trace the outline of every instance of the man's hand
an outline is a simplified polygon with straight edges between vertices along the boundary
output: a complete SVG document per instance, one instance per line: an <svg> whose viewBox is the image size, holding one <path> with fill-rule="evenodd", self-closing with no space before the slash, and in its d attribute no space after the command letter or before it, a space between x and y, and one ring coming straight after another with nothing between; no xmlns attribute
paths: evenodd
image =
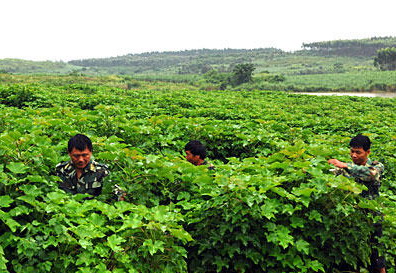
<svg viewBox="0 0 396 273"><path fill-rule="evenodd" d="M330 159L329 158L328 163L334 165L335 167L342 168L347 168L348 166L347 164L336 159Z"/></svg>

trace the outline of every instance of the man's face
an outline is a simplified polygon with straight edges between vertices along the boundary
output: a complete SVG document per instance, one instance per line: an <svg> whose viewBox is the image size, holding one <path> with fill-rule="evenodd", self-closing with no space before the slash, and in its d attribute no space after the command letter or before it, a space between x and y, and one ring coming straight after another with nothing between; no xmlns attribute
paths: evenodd
<svg viewBox="0 0 396 273"><path fill-rule="evenodd" d="M199 155L195 155L191 153L192 152L188 150L184 152L186 152L186 157L187 161L188 161L193 164L196 165L199 163L200 157Z"/></svg>
<svg viewBox="0 0 396 273"><path fill-rule="evenodd" d="M70 153L69 151L69 155L73 164L77 169L81 169L85 168L90 161L92 154L92 153L88 148L84 148L86 149L82 151L75 148L74 147Z"/></svg>
<svg viewBox="0 0 396 273"><path fill-rule="evenodd" d="M367 161L369 153L370 155L370 150L365 151L362 147L356 148L358 147L351 147L350 151L350 155L353 162L358 165L364 165Z"/></svg>

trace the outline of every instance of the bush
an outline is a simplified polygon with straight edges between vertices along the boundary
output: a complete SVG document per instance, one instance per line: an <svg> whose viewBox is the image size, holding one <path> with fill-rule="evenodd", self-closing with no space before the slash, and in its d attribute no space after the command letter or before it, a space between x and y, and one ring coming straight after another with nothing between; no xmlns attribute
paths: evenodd
<svg viewBox="0 0 396 273"><path fill-rule="evenodd" d="M367 212L382 212L384 232L379 249L386 257L390 273L394 273L396 252L395 235L395 156L394 100L381 98L333 97L326 98L270 91L236 92L181 90L180 86L157 83L129 93L122 89L96 86L92 89L75 86L72 90L64 84L77 79L55 78L55 84L27 85L34 95L55 103L56 107L36 109L32 107L18 108L0 105L0 165L0 271L11 272L219 272L335 272L345 263L353 267L359 262L367 264L371 246L368 239L376 217ZM93 141L95 159L110 166L111 173L101 195L93 200L83 200L86 196L70 196L57 189L57 177L51 175L51 171L57 163L67 158L66 145L68 137L81 132L88 134ZM358 133L368 134L373 141L374 157L386 165L381 188L381 197L375 200L362 199L359 194L363 187L346 178L333 176L326 160L333 157L347 161L349 137ZM209 159L217 168L211 173L206 167L189 164L182 156L184 144L191 139L199 139L207 145ZM115 202L110 193L115 182L127 191L126 202ZM82 110L77 106L86 99L89 109Z"/></svg>
<svg viewBox="0 0 396 273"><path fill-rule="evenodd" d="M327 161L310 162L310 157L300 145L288 148L266 159L248 158L241 162L234 160L229 163L233 166L218 171L214 181L215 187L204 175L197 179L199 186L197 192L178 204L183 207L189 204L193 207L187 214L188 223L187 230L195 240L190 245L188 249L189 257L188 262L190 272L330 272L340 265L347 264L354 266L359 262L367 265L370 252L369 234L372 230L372 219L366 215L365 210L357 207L366 202L357 195L362 187L343 177L335 177L331 174L326 174Z"/></svg>
<svg viewBox="0 0 396 273"><path fill-rule="evenodd" d="M260 78L261 80L271 83L277 83L284 82L286 78L285 77L284 75L280 74L268 74Z"/></svg>
<svg viewBox="0 0 396 273"><path fill-rule="evenodd" d="M35 94L34 89L29 86L23 85L10 85L8 86L0 86L0 103L8 106L12 106L20 108L26 107L27 106L32 102L36 101L38 98Z"/></svg>
<svg viewBox="0 0 396 273"><path fill-rule="evenodd" d="M186 272L186 251L182 245L192 239L178 223L183 220L182 216L169 206L154 206L150 208L125 202L108 203L100 200L86 200L84 195L71 196L56 188L58 178L47 174L56 160L58 151L50 149L50 139L32 135L22 135L15 133L1 135L0 142L3 151L0 172L0 228L1 232L0 261L0 270L12 272L168 272ZM31 161L36 153L42 154L41 161ZM21 156L15 158L15 151L19 151Z"/></svg>

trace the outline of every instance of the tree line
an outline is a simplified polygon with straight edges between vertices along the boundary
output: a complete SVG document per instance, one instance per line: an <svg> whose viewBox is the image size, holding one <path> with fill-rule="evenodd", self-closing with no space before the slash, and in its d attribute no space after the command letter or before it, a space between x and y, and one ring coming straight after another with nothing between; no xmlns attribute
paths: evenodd
<svg viewBox="0 0 396 273"><path fill-rule="evenodd" d="M356 56L367 56L365 57L375 56L377 51L380 49L388 47L396 47L396 37L374 37L366 39L342 40L338 40L326 41L310 43L303 43L303 49L317 54L326 55Z"/></svg>
<svg viewBox="0 0 396 273"><path fill-rule="evenodd" d="M129 54L122 56L107 58L75 60L67 62L76 66L95 67L133 66L144 66L153 68L174 66L176 65L182 67L187 65L206 64L217 65L237 63L245 62L250 59L263 58L267 58L273 55L279 55L284 53L282 50L273 48L264 48L260 49L225 49L221 50L213 49L190 50L169 52L156 52L136 54Z"/></svg>
<svg viewBox="0 0 396 273"><path fill-rule="evenodd" d="M374 65L380 69L381 70L396 70L396 47L387 47L389 48L384 48L377 51L377 55L374 59Z"/></svg>

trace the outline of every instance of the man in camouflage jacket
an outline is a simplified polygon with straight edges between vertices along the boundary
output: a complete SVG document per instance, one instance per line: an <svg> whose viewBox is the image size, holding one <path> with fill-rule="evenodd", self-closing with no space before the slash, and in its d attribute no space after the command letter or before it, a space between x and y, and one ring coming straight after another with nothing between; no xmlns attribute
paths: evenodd
<svg viewBox="0 0 396 273"><path fill-rule="evenodd" d="M354 163L346 163L346 166L343 168L337 168L333 170L336 175L342 175L349 178L354 178L356 182L360 183L366 186L368 190L363 191L361 194L364 197L368 199L374 199L379 196L379 189L381 184L380 179L381 173L383 172L384 168L383 164L377 161L371 161L369 158L364 165L358 165Z"/></svg>
<svg viewBox="0 0 396 273"><path fill-rule="evenodd" d="M81 193L87 193L94 196L98 196L101 192L104 178L110 174L107 166L91 160L92 152L92 141L86 136L81 134L77 134L68 141L68 153L70 157L70 161L62 162L56 166L56 174L61 178L62 182L59 183L59 187L67 192L74 194Z"/></svg>
<svg viewBox="0 0 396 273"><path fill-rule="evenodd" d="M368 188L360 194L365 198L370 199L374 199L379 196L379 190L381 183L380 179L384 169L383 164L377 161L371 161L368 157L370 153L371 140L366 136L362 135L358 135L350 140L350 155L353 162L351 163L345 163L335 159L328 160L329 163L335 166L334 173L337 175L343 175L349 178L354 178L356 182L360 183L366 186ZM386 272L385 267L385 261L383 257L379 257L378 250L374 248L370 257L371 263L369 272L384 273ZM378 237L381 237L382 233L382 227L380 223L374 223L374 232L370 242L374 245L378 245Z"/></svg>

